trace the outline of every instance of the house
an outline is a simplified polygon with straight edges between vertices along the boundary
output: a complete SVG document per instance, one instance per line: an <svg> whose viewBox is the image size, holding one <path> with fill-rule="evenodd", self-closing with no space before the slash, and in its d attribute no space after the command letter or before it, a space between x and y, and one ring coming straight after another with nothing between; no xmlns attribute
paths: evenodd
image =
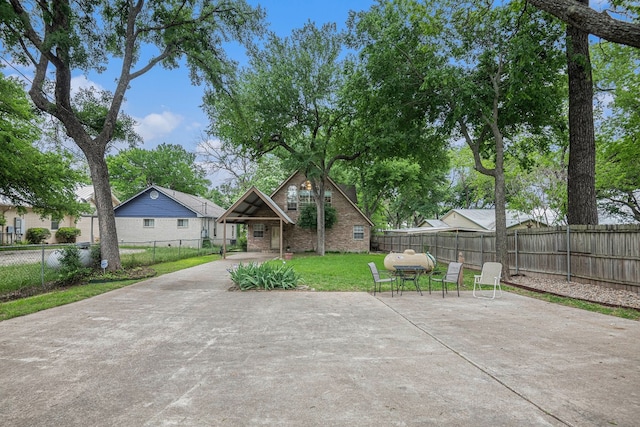
<svg viewBox="0 0 640 427"><path fill-rule="evenodd" d="M115 207L114 212L119 240L124 243L143 243L169 241L178 241L185 246L198 247L204 239L208 239L215 244L222 244L224 234L228 240L235 239L235 228L230 225L223 229L223 225L217 223L218 218L224 213L224 209L207 199L156 185L152 185Z"/></svg>
<svg viewBox="0 0 640 427"><path fill-rule="evenodd" d="M53 220L50 218L41 218L40 214L33 212L31 207L25 205L26 213L19 213L16 207L7 201L0 198L0 214L3 214L7 224L0 231L0 244L11 244L25 240L26 231L30 228L46 228L51 232L51 236L44 242L50 244L58 243L55 237L56 231L62 227L74 227L79 229L81 233L77 240L84 241L97 242L99 233L98 223L94 199L94 194L93 185L79 187L75 192L76 198L79 202L87 203L90 209L88 213L83 214L77 217L68 215L58 221ZM112 203L114 207L121 202L116 197L112 195Z"/></svg>
<svg viewBox="0 0 640 427"><path fill-rule="evenodd" d="M310 183L302 173L296 172L288 178L269 196L254 187L250 189L217 220L222 223L240 223L247 224L247 251L278 252L282 256L283 251L300 252L313 251L317 249L317 231L302 228L296 224L303 206L315 203ZM368 252L370 243L370 232L373 224L356 205L355 191L338 185L328 177L326 182L324 200L336 209L337 220L333 227L325 230L325 251L336 252Z"/></svg>
<svg viewBox="0 0 640 427"><path fill-rule="evenodd" d="M441 220L452 228L485 231L495 231L495 209L453 209L443 216ZM511 210L506 210L506 224L507 230L512 230L528 228L534 228L547 227L544 223L527 214Z"/></svg>
<svg viewBox="0 0 640 427"><path fill-rule="evenodd" d="M432 233L447 231L474 232L495 232L495 209L453 209L446 214L440 219L428 219L423 221L419 227L389 230L384 231L384 235L406 235ZM527 214L507 209L506 214L507 230L514 230L528 228L534 228L547 227L547 224Z"/></svg>

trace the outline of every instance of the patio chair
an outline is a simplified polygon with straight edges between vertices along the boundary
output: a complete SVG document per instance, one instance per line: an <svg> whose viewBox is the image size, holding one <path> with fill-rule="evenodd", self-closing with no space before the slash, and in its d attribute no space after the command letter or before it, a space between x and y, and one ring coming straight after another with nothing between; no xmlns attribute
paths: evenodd
<svg viewBox="0 0 640 427"><path fill-rule="evenodd" d="M378 292L382 292L382 283L391 283L391 293L393 298L393 291L394 285L397 285L397 281L396 277L381 277L376 265L373 261L367 264L370 268L373 279L374 285L374 296L376 293L376 287L378 287Z"/></svg>
<svg viewBox="0 0 640 427"><path fill-rule="evenodd" d="M477 298L494 299L496 296L496 291L499 290L498 296L502 296L502 292L500 282L502 270L502 264L495 262L487 262L483 264L482 270L480 275L474 275L474 281L473 296ZM482 290L483 292L482 285L493 286L493 292L492 296L482 295ZM478 295L476 295L476 287L478 290Z"/></svg>
<svg viewBox="0 0 640 427"><path fill-rule="evenodd" d="M431 282L442 283L442 293L444 298L446 292L448 294L447 283L455 283L457 290L458 296L460 296L459 289L460 278L463 270L463 264L456 262L451 262L448 266L447 271L445 275L439 278L432 277L430 281L430 286L429 290L431 293Z"/></svg>

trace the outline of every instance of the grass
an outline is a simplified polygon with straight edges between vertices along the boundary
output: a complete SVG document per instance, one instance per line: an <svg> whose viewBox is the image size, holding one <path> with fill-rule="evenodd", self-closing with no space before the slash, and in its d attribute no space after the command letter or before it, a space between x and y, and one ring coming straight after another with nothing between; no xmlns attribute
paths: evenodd
<svg viewBox="0 0 640 427"><path fill-rule="evenodd" d="M92 283L88 285L80 285L62 289L56 289L51 292L37 295L17 300L0 303L0 321L37 312L43 310L67 304L89 298L110 291L131 285L145 279L117 279L105 281L102 283ZM198 257L190 258L158 264L151 266L158 276L160 275L188 268L219 259L219 255L207 255Z"/></svg>
<svg viewBox="0 0 640 427"><path fill-rule="evenodd" d="M533 292L519 288L503 285L503 290L517 294L557 304L603 314L637 321L640 320L640 310L612 307L607 306L596 303L584 301L567 297L558 296L553 294Z"/></svg>
<svg viewBox="0 0 640 427"><path fill-rule="evenodd" d="M292 260L286 261L302 278L302 283L317 291L333 291L372 292L373 283L367 263L372 261L376 263L380 271L384 269L384 254L328 254L324 257L319 257L314 254L296 254ZM74 302L130 285L144 279L116 280L58 290L48 293L0 304L0 320L3 320ZM543 293L532 292L509 286L502 287L506 291L553 303L632 320L640 320L640 311L636 310L607 307L602 305ZM153 268L159 276L219 259L219 255L207 255L152 265ZM477 271L464 269L463 289L470 290L473 286L473 278ZM432 291L441 291L440 285L432 287ZM422 279L421 288L426 289L426 280ZM445 266L439 265L438 270L444 272ZM450 292L455 289L453 285L448 284ZM284 261L270 261L281 265Z"/></svg>
<svg viewBox="0 0 640 427"><path fill-rule="evenodd" d="M380 271L384 270L384 254L328 254L324 257L319 257L314 254L296 254L292 260L285 262L291 266L301 275L303 284L318 291L363 291L367 292L373 290L373 282L367 263L374 261ZM478 273L471 270L465 270L463 282L470 289L473 285L473 276ZM439 265L436 269L444 274L446 268ZM441 285L434 285L431 289L441 291ZM426 279L422 278L421 287L426 288ZM454 290L455 286L449 283L447 290ZM276 264L283 261L270 261Z"/></svg>
<svg viewBox="0 0 640 427"><path fill-rule="evenodd" d="M287 261L300 275L304 284L318 291L364 291L371 292L373 288L373 283L367 263L372 261L376 263L379 270L384 270L384 254L329 254L324 257L318 257L313 254L297 255L292 260ZM550 294L533 292L514 287L503 285L503 290L528 297L598 313L634 320L640 320L640 310L609 307L597 303L587 302L567 297L562 297ZM465 269L464 272L462 289L471 290L473 286L474 275L478 274L476 270ZM444 273L447 267L443 265L438 265L436 269ZM432 287L432 292L441 290L440 283ZM426 286L426 280L421 278L421 286L424 292ZM447 288L450 292L455 290L455 286L449 283ZM383 287L383 292L388 289ZM404 289L412 290L408 287Z"/></svg>

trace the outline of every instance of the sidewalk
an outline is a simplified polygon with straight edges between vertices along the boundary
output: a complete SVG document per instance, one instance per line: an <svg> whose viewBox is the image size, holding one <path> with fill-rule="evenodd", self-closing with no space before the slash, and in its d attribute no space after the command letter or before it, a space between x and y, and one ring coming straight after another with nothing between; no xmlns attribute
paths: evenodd
<svg viewBox="0 0 640 427"><path fill-rule="evenodd" d="M263 259L260 254L234 254L229 258L152 279L80 302L0 323L0 417L4 426L512 426L636 426L640 415L640 323L559 306L507 293L497 301L477 300L465 291L461 296L408 292L399 297L384 294L283 291L261 292L231 292L227 269L240 262Z"/></svg>

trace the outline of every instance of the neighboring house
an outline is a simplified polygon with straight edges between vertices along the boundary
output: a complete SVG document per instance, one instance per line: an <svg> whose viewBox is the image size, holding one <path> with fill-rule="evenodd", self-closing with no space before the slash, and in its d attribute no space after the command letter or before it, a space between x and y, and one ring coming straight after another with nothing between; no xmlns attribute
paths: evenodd
<svg viewBox="0 0 640 427"><path fill-rule="evenodd" d="M90 213L84 214L78 217L68 215L59 221L55 221L49 218L42 218L28 206L25 207L26 213L22 214L18 213L17 208L6 201L0 199L0 211L4 216L6 220L6 224L0 232L0 244L11 244L24 241L26 232L29 228L47 228L51 233L51 237L44 242L50 244L57 243L55 236L56 231L62 227L72 227L80 229L81 233L77 240L78 242L82 241L93 242L98 241L99 230L97 217L95 210L93 185L80 187L76 191L76 199L81 202L88 203L91 209ZM117 205L120 201L114 196L112 196L113 207Z"/></svg>
<svg viewBox="0 0 640 427"><path fill-rule="evenodd" d="M483 231L495 231L495 209L453 209L443 216L441 220L452 228L469 229L475 229ZM546 227L547 225L527 214L510 210L506 210L506 225L508 230Z"/></svg>
<svg viewBox="0 0 640 427"><path fill-rule="evenodd" d="M304 229L296 225L300 211L306 205L315 203L309 182L302 173L296 172L287 179L269 197L253 186L231 207L222 215L218 221L225 224L232 223L240 223L247 224L247 251L253 251L281 253L285 250L293 252L302 252L317 250L317 231ZM370 231L373 224L356 205L355 190L338 186L333 180L327 179L324 200L336 209L337 220L333 227L325 230L325 251L336 252L368 252L370 245Z"/></svg>
<svg viewBox="0 0 640 427"><path fill-rule="evenodd" d="M453 209L446 214L440 219L432 219L424 220L419 227L402 229L388 230L383 231L385 235L397 235L420 234L445 231L486 232L495 232L495 209ZM515 211L507 210L506 214L507 230L547 227L545 223L538 220L529 215Z"/></svg>
<svg viewBox="0 0 640 427"><path fill-rule="evenodd" d="M129 243L143 243L181 240L183 245L195 247L201 243L202 239L208 239L215 244L222 244L225 234L228 241L235 238L235 227L228 225L225 231L222 225L217 223L218 218L224 213L224 209L207 199L163 187L152 185L114 208L118 238L120 242Z"/></svg>

